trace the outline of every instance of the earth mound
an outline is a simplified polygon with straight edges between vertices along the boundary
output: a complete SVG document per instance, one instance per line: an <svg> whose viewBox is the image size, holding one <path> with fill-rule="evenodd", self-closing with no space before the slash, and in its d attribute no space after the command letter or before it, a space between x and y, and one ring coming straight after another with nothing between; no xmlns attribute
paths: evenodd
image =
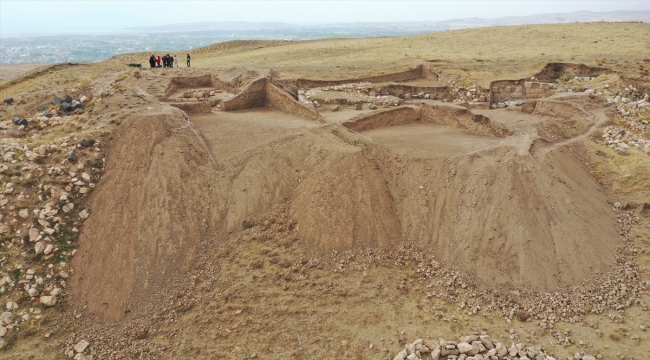
<svg viewBox="0 0 650 360"><path fill-rule="evenodd" d="M410 243L434 254L447 266L460 269L480 282L548 291L577 283L608 269L613 262L618 238L614 217L603 191L586 166L581 146L564 138L562 143L543 142L544 151L531 151L540 140L539 125L558 118L518 111L477 113L462 107L433 102L368 113L340 124L319 121L268 108L228 112L216 110L187 120L183 112L164 103L126 119L111 144L104 179L96 188L91 204L93 215L82 229L79 252L73 263L82 275L74 280L73 289L91 309L114 319L154 306L174 284L180 284L193 267L197 254L225 245L228 234L241 231L280 204L287 206L294 222L297 236L306 252L319 253L357 248L390 249ZM262 96L272 90L268 84L254 92ZM544 104L538 104L538 112L544 113ZM566 111L572 118L581 113Z"/></svg>

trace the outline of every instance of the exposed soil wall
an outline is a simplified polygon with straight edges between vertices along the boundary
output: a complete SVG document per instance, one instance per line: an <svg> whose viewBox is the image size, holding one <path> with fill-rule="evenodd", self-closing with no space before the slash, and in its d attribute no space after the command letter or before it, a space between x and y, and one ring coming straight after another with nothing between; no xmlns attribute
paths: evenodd
<svg viewBox="0 0 650 360"><path fill-rule="evenodd" d="M522 111L539 115L548 116L555 118L567 120L577 116L583 118L587 115L575 106L567 102L550 100L538 100L532 102L524 108L522 108Z"/></svg>
<svg viewBox="0 0 650 360"><path fill-rule="evenodd" d="M361 115L354 118L347 122L343 123L343 126L355 131L361 131L384 127L407 124L416 122L420 120L420 109L415 107L405 106L382 111L365 115Z"/></svg>
<svg viewBox="0 0 650 360"><path fill-rule="evenodd" d="M271 83L267 83L265 89L266 93L265 98L265 106L272 108L304 118L320 122L325 122L321 115L314 109L302 104L294 99L294 98Z"/></svg>
<svg viewBox="0 0 650 360"><path fill-rule="evenodd" d="M412 69L401 72L383 75L360 78L356 78L339 80L323 80L301 79L293 80L288 82L301 88L313 88L359 82L369 82L373 83L386 82L396 82L417 79L424 77L426 70L423 65L419 65Z"/></svg>
<svg viewBox="0 0 650 360"><path fill-rule="evenodd" d="M424 104L420 107L414 107L408 106L395 108L365 115L358 116L343 124L343 126L355 131L362 131L391 126L401 125L419 122L449 126L464 130L472 134L500 137L505 137L513 134L512 130L503 124L498 122L494 122L489 118L480 114L475 114L468 109L463 107L451 105L434 105Z"/></svg>
<svg viewBox="0 0 650 360"><path fill-rule="evenodd" d="M493 121L484 115L476 114L465 108L451 105L435 105L423 104L421 112L421 122L450 126L469 131L471 133L479 135L486 135L500 137L504 137L512 134L512 130L503 124Z"/></svg>
<svg viewBox="0 0 650 360"><path fill-rule="evenodd" d="M212 104L208 101L197 101L195 102L190 102L170 103L170 105L180 109L189 114L207 114L211 112L211 108Z"/></svg>
<svg viewBox="0 0 650 360"><path fill-rule="evenodd" d="M538 73L533 76L538 80L543 81L553 81L558 79L563 76L567 75L571 77L594 77L602 74L613 73L611 69L599 67L592 67L584 64L562 63L549 63Z"/></svg>
<svg viewBox="0 0 650 360"><path fill-rule="evenodd" d="M212 88L225 91L231 93L236 93L238 89L227 82L222 80L215 76L212 79Z"/></svg>
<svg viewBox="0 0 650 360"><path fill-rule="evenodd" d="M165 93L168 96L180 89L194 88L201 87L213 87L213 78L211 74L207 74L203 75L190 77L175 77L171 79Z"/></svg>
<svg viewBox="0 0 650 360"><path fill-rule="evenodd" d="M224 111L233 111L253 108L260 107L264 107L266 103L266 87L268 79L265 76L254 81L237 95L230 99L222 102L221 109Z"/></svg>

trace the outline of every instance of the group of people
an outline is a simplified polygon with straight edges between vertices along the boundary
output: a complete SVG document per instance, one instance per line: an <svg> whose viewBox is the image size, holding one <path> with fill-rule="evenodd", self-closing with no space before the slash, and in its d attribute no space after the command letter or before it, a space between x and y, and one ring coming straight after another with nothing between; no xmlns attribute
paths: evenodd
<svg viewBox="0 0 650 360"><path fill-rule="evenodd" d="M149 59L150 66L151 68L162 67L167 67L171 68L174 67L178 67L178 56L174 55L167 54L163 56L159 56L151 55ZM190 56L191 55L187 54L187 67L190 67Z"/></svg>

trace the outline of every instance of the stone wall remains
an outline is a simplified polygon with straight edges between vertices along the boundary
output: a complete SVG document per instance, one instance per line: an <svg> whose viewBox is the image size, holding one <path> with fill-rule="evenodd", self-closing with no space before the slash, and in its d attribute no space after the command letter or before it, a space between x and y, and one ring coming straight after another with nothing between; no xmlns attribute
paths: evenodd
<svg viewBox="0 0 650 360"><path fill-rule="evenodd" d="M491 83L490 103L492 104L509 100L514 100L537 99L547 97L554 94L551 83L547 83L535 81L513 80L499 80Z"/></svg>

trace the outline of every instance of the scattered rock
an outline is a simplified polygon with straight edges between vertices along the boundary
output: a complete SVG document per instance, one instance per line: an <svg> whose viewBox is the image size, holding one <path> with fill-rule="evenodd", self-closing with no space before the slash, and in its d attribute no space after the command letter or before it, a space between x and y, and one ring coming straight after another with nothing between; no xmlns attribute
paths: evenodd
<svg viewBox="0 0 650 360"><path fill-rule="evenodd" d="M29 296L33 297L37 297L40 293L40 291L36 288L30 288L28 291Z"/></svg>
<svg viewBox="0 0 650 360"><path fill-rule="evenodd" d="M37 107L37 111L45 111L47 109L47 105L40 105Z"/></svg>
<svg viewBox="0 0 650 360"><path fill-rule="evenodd" d="M79 353L83 353L89 345L89 341L88 343L86 340L82 340L78 342L74 347L75 352Z"/></svg>
<svg viewBox="0 0 650 360"><path fill-rule="evenodd" d="M35 247L34 247L36 255L42 254L45 249L45 243L41 241L38 241L35 245Z"/></svg>
<svg viewBox="0 0 650 360"><path fill-rule="evenodd" d="M55 96L52 101L52 104L55 105L60 105L63 101L63 100Z"/></svg>
<svg viewBox="0 0 650 360"><path fill-rule="evenodd" d="M374 104L372 103L368 105L368 109L371 110L376 110L377 108L378 107Z"/></svg>
<svg viewBox="0 0 650 360"><path fill-rule="evenodd" d="M29 217L29 210L27 209L21 209L18 214L21 218L25 219Z"/></svg>
<svg viewBox="0 0 650 360"><path fill-rule="evenodd" d="M47 295L45 296L41 296L39 299L40 303L46 306L50 307L55 305L56 303L56 296Z"/></svg>
<svg viewBox="0 0 650 360"><path fill-rule="evenodd" d="M11 104L12 104L14 99L12 98L5 98L4 100L4 104L10 105Z"/></svg>
<svg viewBox="0 0 650 360"><path fill-rule="evenodd" d="M78 159L78 158L75 152L73 151L72 151L67 158L68 161L72 162L76 162Z"/></svg>
<svg viewBox="0 0 650 360"><path fill-rule="evenodd" d="M28 233L30 242L33 242L37 240L40 234L38 229L34 227L32 227L29 231Z"/></svg>

